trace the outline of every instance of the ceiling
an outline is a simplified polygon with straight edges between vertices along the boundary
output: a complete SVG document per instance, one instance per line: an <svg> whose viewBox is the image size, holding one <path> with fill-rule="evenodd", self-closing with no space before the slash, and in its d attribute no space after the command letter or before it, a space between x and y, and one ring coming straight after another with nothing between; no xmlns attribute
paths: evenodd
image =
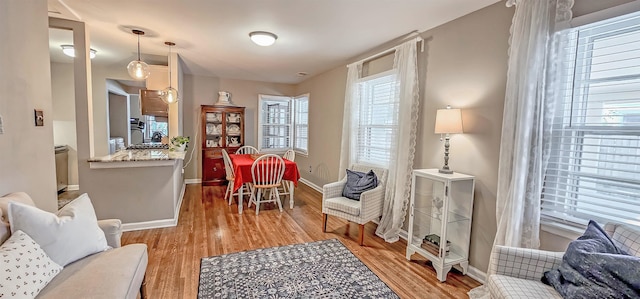
<svg viewBox="0 0 640 299"><path fill-rule="evenodd" d="M147 32L140 40L144 61L151 64L165 64L169 49L163 42L172 41L177 44L173 49L182 59L184 72L189 74L281 83L298 83L307 78L297 74L304 71L310 77L347 63L371 49L415 31L422 32L499 1L495 0L264 0L182 0L49 0L49 15L86 22L90 33L91 47L98 52L93 65L126 65L136 57L136 36L131 33L132 27ZM60 44L71 44L71 34L52 33L50 40L53 61L71 63L71 59L61 54ZM264 47L253 44L247 35L252 31L270 31L279 36L274 46Z"/></svg>

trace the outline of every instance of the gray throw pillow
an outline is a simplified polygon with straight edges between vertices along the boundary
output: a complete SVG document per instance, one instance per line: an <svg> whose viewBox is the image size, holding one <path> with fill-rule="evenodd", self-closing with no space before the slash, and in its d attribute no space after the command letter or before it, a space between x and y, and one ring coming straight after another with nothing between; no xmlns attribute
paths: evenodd
<svg viewBox="0 0 640 299"><path fill-rule="evenodd" d="M347 198L359 201L360 199L361 193L374 188L378 185L377 175L371 170L367 173L360 172L347 169L346 171L347 175L347 181L343 189L342 195Z"/></svg>

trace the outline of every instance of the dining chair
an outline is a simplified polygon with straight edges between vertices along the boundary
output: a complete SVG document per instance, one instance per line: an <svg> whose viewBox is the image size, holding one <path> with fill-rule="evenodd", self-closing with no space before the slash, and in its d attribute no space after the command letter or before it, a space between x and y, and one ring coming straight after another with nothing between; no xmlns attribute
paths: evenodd
<svg viewBox="0 0 640 299"><path fill-rule="evenodd" d="M251 170L253 182L253 187L251 196L248 207L250 207L253 202L256 206L256 215L259 215L260 203L277 202L280 212L282 212L282 204L279 195L278 187L280 186L285 169L285 162L280 156L272 154L266 154L256 159L253 164ZM268 199L262 199L263 195L266 195L266 191L270 191Z"/></svg>
<svg viewBox="0 0 640 299"><path fill-rule="evenodd" d="M241 147L240 147L236 150L235 154L257 154L259 153L258 149L252 146L246 145Z"/></svg>
<svg viewBox="0 0 640 299"><path fill-rule="evenodd" d="M229 197L229 205L231 205L232 201L234 195L238 196L238 193L233 193L233 188L234 184L235 176L234 170L229 156L226 150L222 148L222 153L225 170L226 175L226 179L228 182L224 197L225 201L226 200L228 195Z"/></svg>
<svg viewBox="0 0 640 299"><path fill-rule="evenodd" d="M279 195L284 196L290 195L289 194L290 181L284 180L283 180L281 188L282 188L280 193L279 194ZM295 151L291 149L289 149L283 154L283 158L293 162L295 159Z"/></svg>

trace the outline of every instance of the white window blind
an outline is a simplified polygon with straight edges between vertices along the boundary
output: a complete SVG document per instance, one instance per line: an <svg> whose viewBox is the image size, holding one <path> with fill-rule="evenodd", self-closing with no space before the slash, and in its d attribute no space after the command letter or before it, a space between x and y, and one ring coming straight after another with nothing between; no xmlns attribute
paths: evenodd
<svg viewBox="0 0 640 299"><path fill-rule="evenodd" d="M291 103L290 98L286 97L266 96L261 95L259 102L260 109L259 120L260 131L259 142L259 147L261 151L283 151L291 148Z"/></svg>
<svg viewBox="0 0 640 299"><path fill-rule="evenodd" d="M293 149L298 152L305 154L309 153L308 152L308 129L309 100L308 95L305 95L294 98L294 140Z"/></svg>
<svg viewBox="0 0 640 299"><path fill-rule="evenodd" d="M568 68L565 74L568 78L560 112L554 123L550 159L546 175L542 198L542 211L543 221L557 221L575 225L584 225L591 219L601 223L612 221L640 225L640 12L574 28L568 33L572 39L571 55L566 56Z"/></svg>
<svg viewBox="0 0 640 299"><path fill-rule="evenodd" d="M369 78L363 78L359 83L360 93L359 113L357 126L356 159L357 163L363 163L387 167L389 163L392 147L392 136L397 135L399 100L395 95L396 86L395 75L393 72L386 72Z"/></svg>

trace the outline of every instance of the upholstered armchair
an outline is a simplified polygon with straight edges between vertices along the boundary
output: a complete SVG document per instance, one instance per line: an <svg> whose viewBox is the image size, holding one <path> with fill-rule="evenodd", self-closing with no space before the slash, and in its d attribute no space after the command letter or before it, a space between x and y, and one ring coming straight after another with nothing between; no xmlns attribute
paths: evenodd
<svg viewBox="0 0 640 299"><path fill-rule="evenodd" d="M322 226L323 232L326 232L326 224L328 215L336 216L358 224L359 224L359 243L362 247L364 239L364 224L381 216L384 204L386 182L388 171L385 169L355 164L349 168L354 171L367 172L373 170L378 179L378 184L375 188L362 193L359 201L350 199L342 196L342 193L347 180L346 175L341 181L327 184L323 186L323 199L322 204L323 222Z"/></svg>
<svg viewBox="0 0 640 299"><path fill-rule="evenodd" d="M559 267L563 259L564 252L557 252L502 246L495 246L492 253L491 264L489 268L487 282L490 298L562 298L553 287L542 283L541 279L545 272ZM635 256L640 256L640 230L628 225L612 223L607 223L604 228L605 231L619 248L628 253Z"/></svg>

